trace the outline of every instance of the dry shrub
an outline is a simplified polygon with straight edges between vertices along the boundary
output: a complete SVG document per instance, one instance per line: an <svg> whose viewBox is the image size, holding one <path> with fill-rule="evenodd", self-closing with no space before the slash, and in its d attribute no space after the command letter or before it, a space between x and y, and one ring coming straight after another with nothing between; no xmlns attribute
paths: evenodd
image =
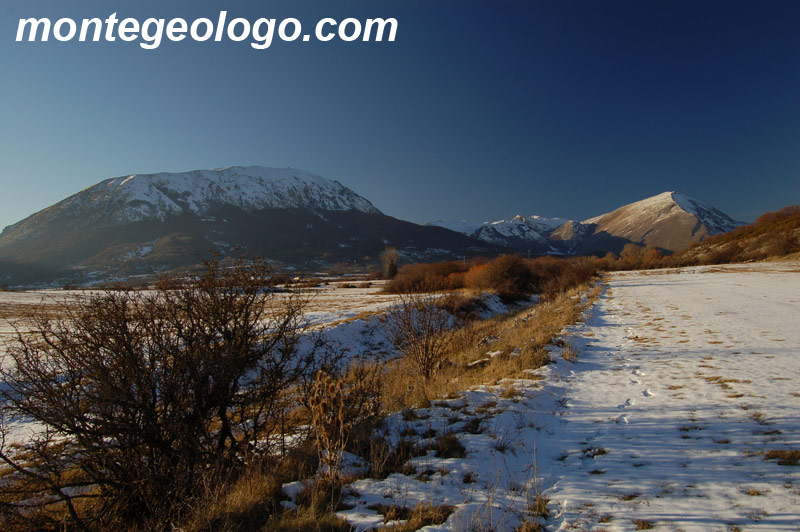
<svg viewBox="0 0 800 532"><path fill-rule="evenodd" d="M566 258L542 257L529 261L529 266L535 279L536 290L548 299L590 281L597 274L597 261L593 259L581 258Z"/></svg>
<svg viewBox="0 0 800 532"><path fill-rule="evenodd" d="M403 355L403 360L413 371L427 380L440 369L457 327L456 318L444 308L437 304L436 297L421 295L403 295L398 304L387 313L386 328L387 336Z"/></svg>
<svg viewBox="0 0 800 532"><path fill-rule="evenodd" d="M471 275L470 280L475 283L467 287L472 288L493 291L508 301L521 299L531 294L535 287L535 278L527 262L517 255L502 255L480 268L480 274Z"/></svg>
<svg viewBox="0 0 800 532"><path fill-rule="evenodd" d="M482 291L491 291L510 301L522 299L536 292L549 296L569 289L586 282L593 277L601 264L611 267L608 259L602 263L594 258L580 258L542 257L535 259L524 259L516 255L502 255L489 262L480 262L474 261L468 264L457 262L446 262L427 264L411 264L402 267L398 275L384 290L390 293L407 293L451 291L463 288Z"/></svg>
<svg viewBox="0 0 800 532"><path fill-rule="evenodd" d="M242 470L271 453L268 436L281 431L282 415L301 382L315 373L321 363L314 351L300 353L296 347L303 325L303 300L292 296L275 305L263 287L270 271L264 262L241 262L224 269L214 260L206 262L207 272L195 281L175 289L161 287L152 292L120 291L90 294L65 309L64 318L32 317L28 333L18 332L1 370L5 386L0 390L4 422L25 418L47 427L19 448L0 447L0 457L11 469L2 486L2 518L9 521L40 508L39 517L55 524L61 520L81 529L113 528L122 524L158 530L183 518L203 492L203 486L233 478Z"/></svg>
<svg viewBox="0 0 800 532"><path fill-rule="evenodd" d="M484 283L484 277L489 264L483 263L485 264L477 264L470 268L464 275L464 287L481 287Z"/></svg>
<svg viewBox="0 0 800 532"><path fill-rule="evenodd" d="M450 261L448 262L407 264L401 267L393 280L386 285L385 291L389 293L411 293L445 291L463 288L463 274L469 269L469 265L462 262Z"/></svg>

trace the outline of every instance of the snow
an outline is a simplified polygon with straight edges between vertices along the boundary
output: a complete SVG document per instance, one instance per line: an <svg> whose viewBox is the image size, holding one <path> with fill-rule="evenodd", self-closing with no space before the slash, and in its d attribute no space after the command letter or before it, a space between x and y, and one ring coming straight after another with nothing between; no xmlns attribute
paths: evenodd
<svg viewBox="0 0 800 532"><path fill-rule="evenodd" d="M518 215L510 219L491 222L450 221L440 220L427 223L429 225L442 227L474 237L487 242L503 244L507 238L516 238L533 241L542 244L547 244L549 234L568 220L557 218L548 218L536 215L527 216Z"/></svg>
<svg viewBox="0 0 800 532"><path fill-rule="evenodd" d="M733 220L720 211L699 201L689 197L679 192L669 191L626 205L610 213L603 214L583 221L582 224L588 225L601 223L605 217L617 212L624 210L626 217L631 220L631 226L641 222L641 218L648 218L665 217L675 212L681 211L694 216L709 229L709 234L715 234L727 232L743 224Z"/></svg>
<svg viewBox="0 0 800 532"><path fill-rule="evenodd" d="M462 398L435 402L430 408L417 410L417 419L409 421L397 413L386 422L392 439L410 427L422 434L430 428L440 434L453 431L467 451L465 458L439 458L432 453L413 459L414 475L393 474L385 479L362 479L350 486L355 493L344 500L354 507L339 513L360 530L381 526L382 517L369 507L378 503L411 506L422 503L455 505L456 510L444 524L423 530L466 530L480 526L495 530L513 530L528 514L528 503L540 493L549 500L548 530L630 530L651 524L655 530L797 530L800 525L800 468L764 460L768 450L800 449L800 395L797 384L800 377L798 313L800 306L800 265L791 262L613 274L600 301L587 313L586 322L564 331L564 338L579 354L576 362L565 361L553 346L556 363L532 372L532 380L509 381L465 391ZM517 398L502 392L513 385Z"/></svg>
<svg viewBox="0 0 800 532"><path fill-rule="evenodd" d="M105 180L61 202L58 208L81 207L91 204L96 211L102 211L118 222L128 222L150 219L163 220L167 215L191 213L205 215L210 207L222 204L253 210L271 208L309 208L325 210L357 210L369 213L379 212L370 202L339 183L305 171L290 168L242 167L237 166L210 170L200 170L178 173L136 174Z"/></svg>
<svg viewBox="0 0 800 532"><path fill-rule="evenodd" d="M634 520L654 525L654 530L713 531L741 530L796 531L800 525L800 467L781 465L764 457L769 450L800 449L800 359L800 327L800 263L778 262L609 274L606 291L585 316L585 322L563 331L563 338L578 355L571 361L562 359L560 346L550 348L555 363L529 372L530 379L509 380L464 391L459 398L435 401L429 408L416 410L416 420L396 412L385 422L389 438L397 442L412 427L423 445L435 441L429 434L455 433L467 456L446 458L429 452L410 461L414 474L395 473L384 479L361 479L353 483L344 502L353 508L339 512L359 530L382 526L382 516L369 507L379 503L412 506L421 503L453 505L457 509L443 525L425 527L426 532L477 528L511 531L529 516L529 503L539 495L548 499L548 530L635 530ZM354 355L391 356L395 353L381 332L379 313L392 305L396 297L379 293L380 284L350 288L333 283L317 288L308 313L311 322ZM11 307L37 303L42 297L62 299L70 292L0 293L0 304ZM487 315L505 310L500 302L489 297ZM23 437L36 427L20 425L14 432ZM297 483L284 488L294 494L302 485ZM495 353L487 340L486 359Z"/></svg>

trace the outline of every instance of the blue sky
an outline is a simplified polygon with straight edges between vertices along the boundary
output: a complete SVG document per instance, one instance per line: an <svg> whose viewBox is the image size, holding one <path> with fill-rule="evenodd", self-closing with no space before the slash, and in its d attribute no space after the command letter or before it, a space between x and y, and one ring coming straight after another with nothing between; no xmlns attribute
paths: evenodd
<svg viewBox="0 0 800 532"><path fill-rule="evenodd" d="M0 228L101 180L118 175L239 165L293 166L341 181L388 214L418 222L440 219L494 220L520 213L583 219L666 190L679 190L745 220L800 200L800 1L514 1L428 0L220 1L2 0L0 14ZM222 8L244 17L297 17L310 26L320 17L396 17L399 23L396 43L278 43L260 52L245 43L165 43L153 52L132 43L15 43L19 17L103 17L116 10L119 17L215 17Z"/></svg>

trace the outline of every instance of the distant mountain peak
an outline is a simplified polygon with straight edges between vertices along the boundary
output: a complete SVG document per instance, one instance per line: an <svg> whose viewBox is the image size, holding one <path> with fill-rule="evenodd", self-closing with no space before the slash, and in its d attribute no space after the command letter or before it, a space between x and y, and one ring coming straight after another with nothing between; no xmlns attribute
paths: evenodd
<svg viewBox="0 0 800 532"><path fill-rule="evenodd" d="M709 206L680 192L667 191L657 195L620 207L608 213L583 221L582 224L592 228L592 234L586 237L581 245L585 248L594 244L598 249L612 247L615 239L618 244L627 241L643 245L649 245L670 251L676 251L684 248L692 242L700 241L707 236L727 232L742 225L714 207Z"/></svg>
<svg viewBox="0 0 800 532"><path fill-rule="evenodd" d="M580 222L557 218L545 218L537 215L525 216L519 214L509 219L480 223L462 221L457 223L440 221L431 223L472 236L484 241L522 251L533 249L540 253L588 253L604 250L618 250L627 242L656 246L666 250L677 250L687 246L690 242L700 240L706 236L730 231L741 224L720 211L673 189L618 208L613 211Z"/></svg>

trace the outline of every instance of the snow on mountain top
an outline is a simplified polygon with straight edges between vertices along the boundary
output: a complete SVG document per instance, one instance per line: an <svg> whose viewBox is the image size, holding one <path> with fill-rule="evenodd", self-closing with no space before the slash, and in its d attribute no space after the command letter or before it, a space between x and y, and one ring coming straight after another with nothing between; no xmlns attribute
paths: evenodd
<svg viewBox="0 0 800 532"><path fill-rule="evenodd" d="M465 220L457 221L444 221L440 220L429 223L425 225L439 226L477 238L483 241L506 246L508 239L538 242L542 245L549 245L548 237L551 232L567 221L559 218L549 218L533 215L526 217L519 214L509 220L500 220L492 222L470 222Z"/></svg>
<svg viewBox="0 0 800 532"><path fill-rule="evenodd" d="M536 215L527 216L517 215L509 220L504 219L492 222L486 221L482 222L478 222L463 220L437 220L424 224L441 227L466 234L471 234L484 227L491 227L496 228L515 226L521 224L532 226L541 231L545 231L555 229L567 221L566 219L556 218L549 218Z"/></svg>
<svg viewBox="0 0 800 532"><path fill-rule="evenodd" d="M656 216L674 209L679 209L694 216L713 233L729 231L741 224L718 210L701 202L676 191L667 191L662 193L621 207L612 212L624 210L638 216ZM596 224L611 213L606 213L583 221L582 224Z"/></svg>
<svg viewBox="0 0 800 532"><path fill-rule="evenodd" d="M622 209L635 211L643 215L662 211L671 207L677 204L673 199L674 191L669 191L637 201L621 207L612 212ZM591 224L598 223L604 217L611 213L605 213L600 215L583 221L582 224Z"/></svg>
<svg viewBox="0 0 800 532"><path fill-rule="evenodd" d="M289 168L245 167L236 166L209 170L199 170L177 173L135 174L109 179L87 189L70 199L74 203L81 204L88 201L97 204L106 204L113 212L112 216L121 221L133 221L145 219L161 219L170 214L192 213L201 214L212 206L221 204L235 206L248 210L272 208L306 208L328 210L357 210L369 213L379 212L369 201L337 182L300 170Z"/></svg>

